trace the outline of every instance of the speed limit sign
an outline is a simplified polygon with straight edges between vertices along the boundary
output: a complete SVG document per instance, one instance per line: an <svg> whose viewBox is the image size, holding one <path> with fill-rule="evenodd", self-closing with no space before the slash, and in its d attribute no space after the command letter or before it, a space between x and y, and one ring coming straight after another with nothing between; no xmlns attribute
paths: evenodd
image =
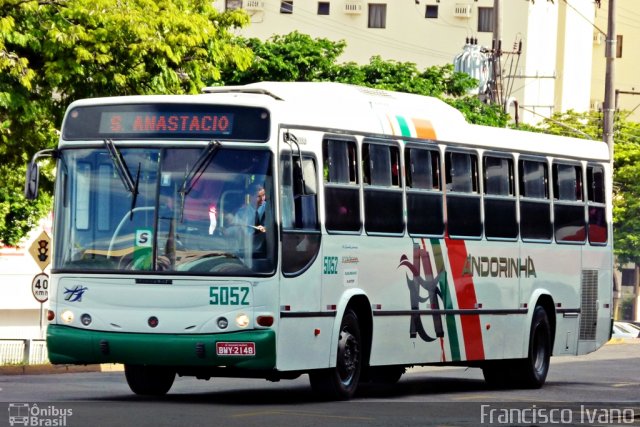
<svg viewBox="0 0 640 427"><path fill-rule="evenodd" d="M49 276L44 273L38 273L34 278L32 282L32 293L34 297L38 302L43 303L48 300Z"/></svg>

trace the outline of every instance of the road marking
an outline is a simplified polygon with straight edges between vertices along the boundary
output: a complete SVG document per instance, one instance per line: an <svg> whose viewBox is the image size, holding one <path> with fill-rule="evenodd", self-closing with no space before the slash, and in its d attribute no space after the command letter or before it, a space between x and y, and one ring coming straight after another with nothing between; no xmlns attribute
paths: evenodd
<svg viewBox="0 0 640 427"><path fill-rule="evenodd" d="M625 387L636 386L640 385L640 383L635 382L633 383L620 383L610 385L613 387Z"/></svg>

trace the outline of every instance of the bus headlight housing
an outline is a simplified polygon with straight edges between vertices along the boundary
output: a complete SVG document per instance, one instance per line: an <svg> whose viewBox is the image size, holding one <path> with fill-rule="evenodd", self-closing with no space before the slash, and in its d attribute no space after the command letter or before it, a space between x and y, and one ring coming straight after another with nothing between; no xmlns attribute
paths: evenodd
<svg viewBox="0 0 640 427"><path fill-rule="evenodd" d="M249 320L250 322L249 316L243 313L239 313L236 317L236 323L238 327L243 328L247 327L249 324Z"/></svg>
<svg viewBox="0 0 640 427"><path fill-rule="evenodd" d="M70 310L65 310L61 313L60 317L63 322L69 324L73 322L75 317L73 312Z"/></svg>

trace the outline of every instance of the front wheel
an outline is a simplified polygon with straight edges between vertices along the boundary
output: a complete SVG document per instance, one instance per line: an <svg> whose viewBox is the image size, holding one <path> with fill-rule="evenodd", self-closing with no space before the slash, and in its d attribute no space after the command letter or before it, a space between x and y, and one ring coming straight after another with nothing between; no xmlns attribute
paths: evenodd
<svg viewBox="0 0 640 427"><path fill-rule="evenodd" d="M362 345L360 329L357 316L353 310L347 310L344 315L341 323L337 354L336 367L317 371L313 371L309 374L311 386L314 391L325 398L335 400L348 400L354 395L358 385L362 366Z"/></svg>
<svg viewBox="0 0 640 427"><path fill-rule="evenodd" d="M175 378L175 372L167 368L150 366L134 365L125 365L125 377L130 388L135 394L144 395L160 396L166 394L172 386Z"/></svg>

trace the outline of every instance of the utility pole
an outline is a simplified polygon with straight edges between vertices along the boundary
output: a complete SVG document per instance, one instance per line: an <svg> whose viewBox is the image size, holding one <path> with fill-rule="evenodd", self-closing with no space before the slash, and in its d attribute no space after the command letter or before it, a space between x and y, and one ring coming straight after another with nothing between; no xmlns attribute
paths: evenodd
<svg viewBox="0 0 640 427"><path fill-rule="evenodd" d="M495 87L494 90L494 102L504 107L502 85L502 79L501 58L502 52L501 48L502 38L502 17L501 0L494 0L493 11L494 20L493 41L494 45L493 54L493 67Z"/></svg>
<svg viewBox="0 0 640 427"><path fill-rule="evenodd" d="M605 51L606 63L605 88L603 111L603 134L604 142L608 144L611 164L613 166L614 131L613 127L615 110L614 99L615 95L614 82L615 71L614 64L616 53L616 39L615 16L615 0L609 0L608 21L608 26Z"/></svg>
<svg viewBox="0 0 640 427"><path fill-rule="evenodd" d="M614 80L615 74L614 61L617 53L616 44L617 39L615 23L615 0L609 0L608 5L608 25L605 50L606 63L605 86L605 90L603 108L603 137L604 141L608 146L610 159L611 175L613 175L614 131L615 97ZM612 284L613 292L614 318L618 317L621 295L620 285L615 279ZM634 287L634 316L637 316L639 272L638 266L636 263L635 274L635 279L636 283Z"/></svg>

